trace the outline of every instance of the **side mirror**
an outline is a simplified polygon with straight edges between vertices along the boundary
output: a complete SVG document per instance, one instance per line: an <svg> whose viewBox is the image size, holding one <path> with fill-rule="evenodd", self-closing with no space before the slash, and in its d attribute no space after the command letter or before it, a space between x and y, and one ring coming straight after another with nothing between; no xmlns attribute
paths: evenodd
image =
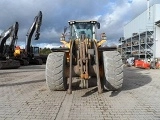
<svg viewBox="0 0 160 120"><path fill-rule="evenodd" d="M97 28L100 29L100 23L97 23Z"/></svg>
<svg viewBox="0 0 160 120"><path fill-rule="evenodd" d="M60 36L60 41L65 41L65 36L62 32L61 38Z"/></svg>

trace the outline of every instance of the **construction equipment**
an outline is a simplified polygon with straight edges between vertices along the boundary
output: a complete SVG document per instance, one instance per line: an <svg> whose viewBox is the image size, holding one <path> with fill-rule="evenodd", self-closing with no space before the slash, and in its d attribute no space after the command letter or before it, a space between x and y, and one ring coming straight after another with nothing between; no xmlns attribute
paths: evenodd
<svg viewBox="0 0 160 120"><path fill-rule="evenodd" d="M42 13L40 10L37 16L36 16L32 25L28 31L26 37L26 46L24 54L23 52L24 56L23 54L23 59L25 59L29 61L29 64L32 64L41 65L43 62L39 54L39 47L32 47L31 44L33 34L35 33L35 40L38 40L40 35L40 29L42 21Z"/></svg>
<svg viewBox="0 0 160 120"><path fill-rule="evenodd" d="M2 33L1 32L0 39L0 69L15 68L19 68L20 66L20 65L19 61L14 60L10 58L10 57L12 53L11 51L14 51L14 47L15 41L18 37L17 36L19 26L18 22L14 22L16 23L7 30ZM6 45L7 38L8 40L10 37L10 41L9 45Z"/></svg>
<svg viewBox="0 0 160 120"><path fill-rule="evenodd" d="M93 77L96 77L97 81L98 91L98 93L102 93L103 90L117 90L121 88L122 87L123 79L123 66L121 57L116 47L101 47L101 46L106 40L106 34L104 33L101 34L101 40L97 41L96 39L97 35L96 30L100 28L100 23L96 21L69 21L70 35L70 40L68 41L65 40L65 34L62 34L61 38L61 42L64 43L65 48L54 48L52 49L52 53L49 54L47 59L46 64L45 74L47 86L48 86L50 90L66 90L68 86L68 90L67 91L70 95L72 92L72 78L77 77L81 80L81 82L80 86L83 88L87 88L89 87L88 82L90 80L94 80Z"/></svg>
<svg viewBox="0 0 160 120"><path fill-rule="evenodd" d="M15 60L18 60L20 63L20 65L25 66L29 65L29 63L27 59L23 59L22 55L23 56L25 57L26 56L22 54L24 54L24 51L19 47L21 46L15 46L15 49L13 54L10 54L14 56L10 57Z"/></svg>
<svg viewBox="0 0 160 120"><path fill-rule="evenodd" d="M138 68L149 69L150 69L150 62L146 59L136 59L134 63L134 66Z"/></svg>
<svg viewBox="0 0 160 120"><path fill-rule="evenodd" d="M160 58L150 58L150 63L149 61L150 67L150 69L159 69L160 67Z"/></svg>
<svg viewBox="0 0 160 120"><path fill-rule="evenodd" d="M126 64L128 67L133 66L138 67L136 68L149 69L159 69L160 67L160 59L154 58L146 58L148 59L140 58L130 57L126 60Z"/></svg>

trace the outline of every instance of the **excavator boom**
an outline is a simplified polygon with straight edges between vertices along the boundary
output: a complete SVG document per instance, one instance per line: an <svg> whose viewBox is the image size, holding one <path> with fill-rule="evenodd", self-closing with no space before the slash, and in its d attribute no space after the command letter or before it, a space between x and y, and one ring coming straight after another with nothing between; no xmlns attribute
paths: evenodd
<svg viewBox="0 0 160 120"><path fill-rule="evenodd" d="M40 29L42 21L42 13L40 10L37 16L36 16L32 25L29 29L26 36L26 47L25 52L28 54L32 54L31 51L31 45L32 37L35 31L35 40L38 40L40 35Z"/></svg>
<svg viewBox="0 0 160 120"><path fill-rule="evenodd" d="M10 51L14 51L14 48L15 42L18 37L17 38L18 29L19 27L18 22L14 22L16 23L7 30L2 33L1 32L0 41L0 69L15 68L19 68L20 66L20 65L19 61L13 60L9 58L9 57L12 52ZM8 46L4 44L6 43L6 42L10 37L10 40L11 38L10 43Z"/></svg>
<svg viewBox="0 0 160 120"><path fill-rule="evenodd" d="M40 65L43 63L42 59L40 58L39 51L39 47L32 47L31 44L33 35L35 34L35 36L34 40L38 40L40 35L40 29L42 21L42 13L43 12L39 11L38 15L35 17L33 22L26 35L26 44L24 56L26 56L22 59L26 59L29 63L29 64L33 64ZM35 49L36 51L38 50L38 56L36 56L37 54L35 54Z"/></svg>

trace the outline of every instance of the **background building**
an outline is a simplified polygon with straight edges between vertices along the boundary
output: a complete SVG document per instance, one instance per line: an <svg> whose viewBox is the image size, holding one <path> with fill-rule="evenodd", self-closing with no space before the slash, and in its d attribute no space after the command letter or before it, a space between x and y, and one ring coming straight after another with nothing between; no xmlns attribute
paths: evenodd
<svg viewBox="0 0 160 120"><path fill-rule="evenodd" d="M120 38L120 40L119 40L121 44L119 47L119 51L121 52L122 56L122 58L128 58L132 56L138 58L160 58L160 4L156 4L154 5L148 8L148 9L142 13L130 22L124 26L124 37Z"/></svg>

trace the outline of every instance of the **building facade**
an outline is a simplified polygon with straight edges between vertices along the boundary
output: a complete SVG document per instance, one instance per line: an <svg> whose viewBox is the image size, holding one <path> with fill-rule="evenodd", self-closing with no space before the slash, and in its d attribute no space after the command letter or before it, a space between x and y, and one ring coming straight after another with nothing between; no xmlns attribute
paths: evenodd
<svg viewBox="0 0 160 120"><path fill-rule="evenodd" d="M121 42L120 49L122 56L122 58L136 57L137 58L160 58L160 27L159 23L160 19L160 4L155 4L145 11L138 16L130 22L124 26L124 37L119 40Z"/></svg>

